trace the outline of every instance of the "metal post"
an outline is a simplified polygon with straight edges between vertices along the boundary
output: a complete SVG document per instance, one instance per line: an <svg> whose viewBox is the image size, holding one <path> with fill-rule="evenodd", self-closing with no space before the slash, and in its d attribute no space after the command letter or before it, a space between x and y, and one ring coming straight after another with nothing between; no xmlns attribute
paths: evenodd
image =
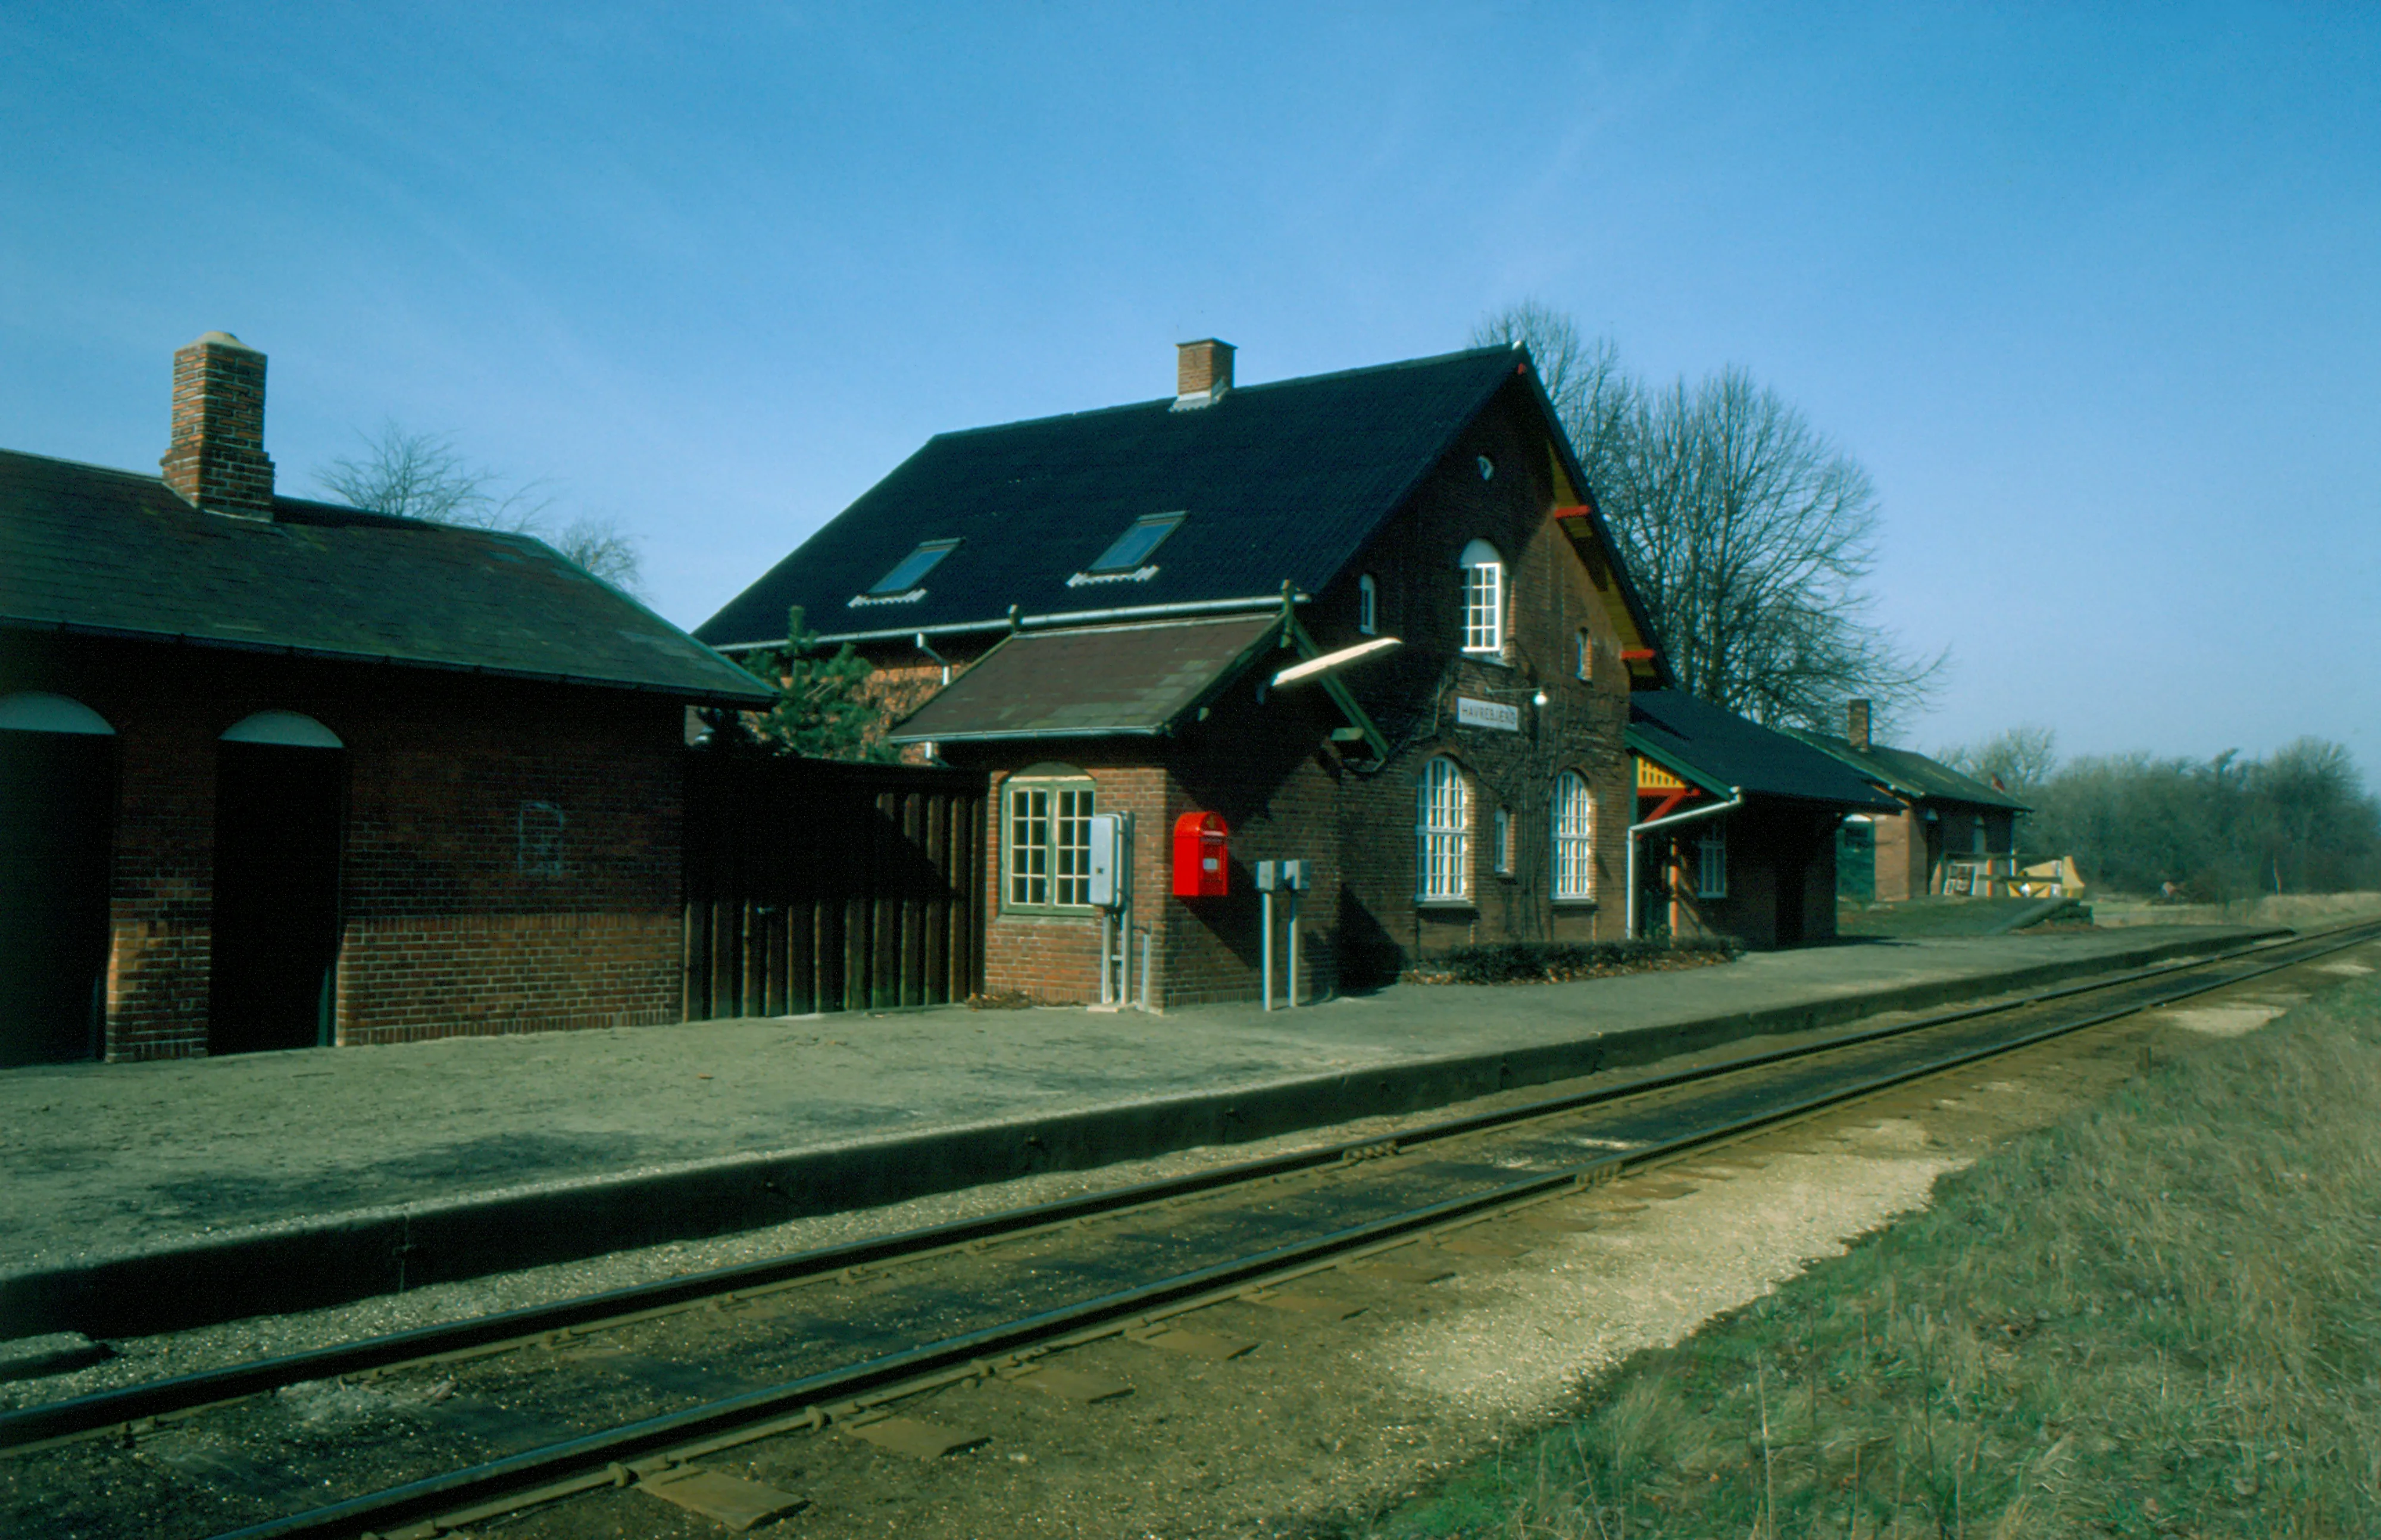
<svg viewBox="0 0 2381 1540"><path fill-rule="evenodd" d="M1150 974L1151 934L1146 928L1141 932L1140 944L1139 1007L1144 1013L1150 1009Z"/></svg>
<svg viewBox="0 0 2381 1540"><path fill-rule="evenodd" d="M1294 1010L1300 1004L1300 939L1299 929L1300 890L1294 887L1290 891L1288 900L1288 1006Z"/></svg>
<svg viewBox="0 0 2381 1540"><path fill-rule="evenodd" d="M1113 961L1112 936L1114 923L1114 912L1105 909L1101 912L1100 964L1101 987L1100 1003L1104 1006L1110 1006L1116 1003L1112 993L1113 980L1111 969Z"/></svg>
<svg viewBox="0 0 2381 1540"><path fill-rule="evenodd" d="M1264 1010L1270 1011L1273 1008L1273 933L1274 929L1273 893L1269 888L1261 893L1261 981Z"/></svg>

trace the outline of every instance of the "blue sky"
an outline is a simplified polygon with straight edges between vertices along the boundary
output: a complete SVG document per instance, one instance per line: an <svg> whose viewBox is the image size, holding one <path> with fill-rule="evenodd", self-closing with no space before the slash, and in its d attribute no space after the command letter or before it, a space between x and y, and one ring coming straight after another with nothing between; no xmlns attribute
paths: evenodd
<svg viewBox="0 0 2381 1540"><path fill-rule="evenodd" d="M2055 727L2064 752L2261 752L2305 732L2342 740L2381 778L2381 12L2363 6L112 6L90 1L0 12L0 447L150 470L164 448L172 348L222 327L271 355L267 446L290 494L383 421L448 433L467 454L637 532L655 607L693 626L935 432L1169 393L1175 341L1214 334L1238 343L1244 384L1453 349L1485 312L1528 297L1568 310L1656 379L1739 363L1778 389L1874 474L1884 516L1878 615L1914 648L1953 653L1940 703L1903 736L1929 748L2025 722Z"/></svg>

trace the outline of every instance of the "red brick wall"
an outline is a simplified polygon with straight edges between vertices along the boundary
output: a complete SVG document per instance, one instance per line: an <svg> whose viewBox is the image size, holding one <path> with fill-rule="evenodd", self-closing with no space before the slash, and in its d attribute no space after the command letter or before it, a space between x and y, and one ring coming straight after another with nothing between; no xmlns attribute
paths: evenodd
<svg viewBox="0 0 2381 1540"><path fill-rule="evenodd" d="M1145 762L1136 763L1129 746L1100 745L1085 756L1057 761L1036 752L1023 764L1014 757L994 767L985 819L985 991L990 994L1021 992L1045 1004L1090 1003L1099 999L1099 916L1094 912L1048 914L1011 910L1006 901L1006 782L1018 773L1049 774L1051 765L1087 773L1095 788L1094 809L1101 813L1133 813L1135 820L1136 928L1150 925L1159 911L1155 901L1164 889L1163 836L1157 831L1166 821L1164 771Z"/></svg>
<svg viewBox="0 0 2381 1540"><path fill-rule="evenodd" d="M336 1026L340 1042L675 1021L678 1002L681 705L664 697L125 642L73 641L9 654L0 688L56 690L92 706L118 730L121 788L113 862L106 1050L112 1060L188 1056L205 1052L217 739L233 724L262 709L294 711L319 720L347 744L348 776L342 861ZM561 810L560 872L521 871L519 820L529 801Z"/></svg>
<svg viewBox="0 0 2381 1540"><path fill-rule="evenodd" d="M1633 799L1624 749L1628 682L1607 603L1550 514L1571 495L1556 484L1549 447L1532 409L1514 391L1479 420L1337 583L1302 617L1326 650L1356 641L1358 577L1369 571L1379 584L1378 629L1405 642L1386 659L1351 667L1346 681L1387 735L1395 752L1378 773L1355 777L1344 787L1342 939L1351 983L1388 978L1415 958L1471 941L1617 939L1624 929L1626 829ZM1470 793L1471 874L1468 904L1423 907L1415 901L1417 801L1426 761L1444 752L1462 766ZM1594 898L1589 904L1552 901L1552 790L1562 770L1582 774L1594 801ZM1507 565L1508 642L1501 659L1462 654L1459 554L1475 537L1495 544ZM1461 726L1455 719L1459 694L1520 706L1520 732ZM1512 874L1495 874L1490 853L1495 808L1509 812L1515 839ZM1576 678L1573 647L1581 627L1594 639L1593 678ZM1490 479L1478 473L1482 455L1496 467Z"/></svg>
<svg viewBox="0 0 2381 1540"><path fill-rule="evenodd" d="M1300 897L1300 995L1312 1000L1339 990L1342 792L1353 778L1326 740L1342 718L1317 685L1294 686L1256 702L1256 685L1281 665L1264 660L1213 703L1209 719L1187 728L1168 760L1166 832L1182 812L1219 813L1230 830L1229 894L1220 898L1179 899L1170 897L1170 849L1157 871L1166 898L1158 980L1169 1006L1258 999L1262 992L1263 902L1253 882L1256 862L1299 859L1310 862L1310 889ZM1276 895L1276 1004L1288 1000L1288 894Z"/></svg>

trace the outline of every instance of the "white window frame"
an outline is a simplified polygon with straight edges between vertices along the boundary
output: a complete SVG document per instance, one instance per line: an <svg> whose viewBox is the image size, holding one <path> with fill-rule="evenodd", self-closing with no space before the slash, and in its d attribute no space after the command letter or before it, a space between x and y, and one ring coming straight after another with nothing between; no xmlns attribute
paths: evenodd
<svg viewBox="0 0 2381 1540"><path fill-rule="evenodd" d="M1505 642L1505 567L1499 553L1484 541L1473 540L1463 550L1461 559L1463 607L1462 616L1463 635L1462 651L1468 654L1501 656Z"/></svg>
<svg viewBox="0 0 2381 1540"><path fill-rule="evenodd" d="M1557 902L1591 900L1594 898L1593 799L1585 778L1575 771L1564 771L1557 777L1552 819L1553 877L1552 895Z"/></svg>
<svg viewBox="0 0 2381 1540"><path fill-rule="evenodd" d="M1375 635L1377 629L1377 584L1374 575L1367 573L1360 576L1358 593L1358 612L1357 629L1363 635Z"/></svg>
<svg viewBox="0 0 2381 1540"><path fill-rule="evenodd" d="M1097 801L1095 785L1089 777L1026 776L1012 776L1002 788L1003 908L1016 912L1090 913L1090 821Z"/></svg>
<svg viewBox="0 0 2381 1540"><path fill-rule="evenodd" d="M1417 898L1423 902L1450 902L1467 900L1471 891L1469 860L1469 788L1460 765L1451 758L1438 755L1426 762L1417 791Z"/></svg>
<svg viewBox="0 0 2381 1540"><path fill-rule="evenodd" d="M1492 852L1494 870L1497 874L1508 876L1514 873L1514 851L1510 811L1500 805L1494 809L1492 824Z"/></svg>
<svg viewBox="0 0 2381 1540"><path fill-rule="evenodd" d="M1574 670L1576 678L1584 682L1593 679L1594 660L1594 645L1593 632L1589 628L1581 627L1576 631Z"/></svg>
<svg viewBox="0 0 2381 1540"><path fill-rule="evenodd" d="M1724 898L1728 897L1728 840L1725 819L1716 819L1705 825L1696 841L1697 855L1696 895L1699 898Z"/></svg>

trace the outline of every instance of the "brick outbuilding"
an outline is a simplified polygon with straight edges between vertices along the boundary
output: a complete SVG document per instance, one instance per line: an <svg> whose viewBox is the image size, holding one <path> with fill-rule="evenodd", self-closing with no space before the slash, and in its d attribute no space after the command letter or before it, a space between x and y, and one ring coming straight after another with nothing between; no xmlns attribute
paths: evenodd
<svg viewBox="0 0 2381 1540"><path fill-rule="evenodd" d="M277 495L263 445L264 356L217 332L176 354L172 442L160 477L0 451L0 1062L170 1057L287 1046L676 1021L678 1008L681 755L686 705L757 706L770 693L743 671L531 537L399 519Z"/></svg>
<svg viewBox="0 0 2381 1540"><path fill-rule="evenodd" d="M1628 741L1635 759L1639 821L1632 832L1638 932L1649 935L1729 935L1757 948L1795 947L1830 939L1836 935L1837 831L1847 817L1887 814L1899 805L1837 760L1799 739L1681 692L1659 690L1632 695Z"/></svg>
<svg viewBox="0 0 2381 1540"><path fill-rule="evenodd" d="M1850 702L1844 736L1800 730L1796 736L1841 762L1894 801L1894 809L1848 827L1842 851L1845 896L1890 903L1928 896L1983 897L2008 896L2018 874L2017 820L2032 809L1998 786L1976 779L1916 752L1878 743L1873 739L1869 701Z"/></svg>
<svg viewBox="0 0 2381 1540"><path fill-rule="evenodd" d="M1179 349L1176 395L1139 404L937 436L695 633L728 654L781 644L792 612L869 659L897 742L991 775L985 987L1061 1001L1097 996L1102 916L1080 885L1090 813L1131 811L1138 842L1135 923L1151 935L1150 997L1159 1006L1254 996L1263 948L1252 869L1265 860L1309 862L1300 941L1313 990L1385 982L1414 958L1478 940L1618 938L1631 791L1624 740L1630 689L1667 684L1665 663L1526 351L1500 347L1334 374L1238 387L1230 347L1209 338ZM1218 814L1231 829L1229 891L1222 897L1175 898L1169 832L1184 813Z"/></svg>

